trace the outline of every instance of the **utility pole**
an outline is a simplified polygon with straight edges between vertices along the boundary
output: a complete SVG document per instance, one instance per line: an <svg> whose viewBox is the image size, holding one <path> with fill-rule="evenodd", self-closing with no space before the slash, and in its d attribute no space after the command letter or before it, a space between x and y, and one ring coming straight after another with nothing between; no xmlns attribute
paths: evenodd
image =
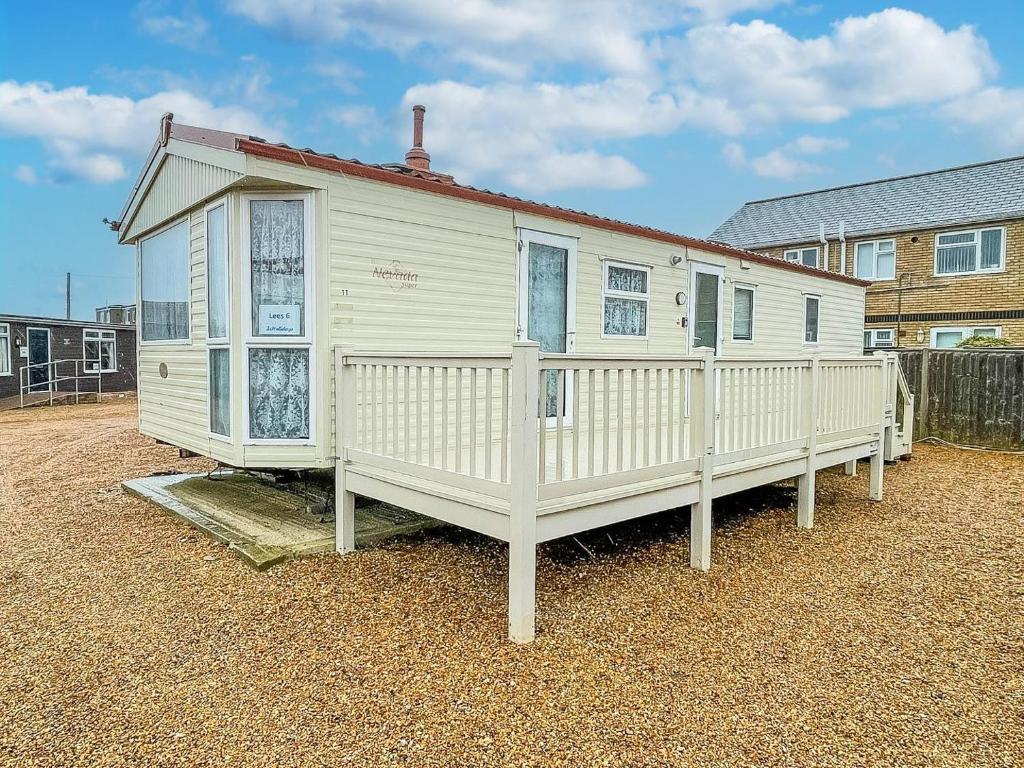
<svg viewBox="0 0 1024 768"><path fill-rule="evenodd" d="M71 320L71 273L67 271L66 276L66 319Z"/></svg>

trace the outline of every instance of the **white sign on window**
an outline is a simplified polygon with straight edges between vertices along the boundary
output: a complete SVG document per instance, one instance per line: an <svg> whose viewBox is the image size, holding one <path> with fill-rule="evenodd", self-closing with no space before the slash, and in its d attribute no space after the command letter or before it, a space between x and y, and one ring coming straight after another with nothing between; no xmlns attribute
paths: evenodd
<svg viewBox="0 0 1024 768"><path fill-rule="evenodd" d="M300 327L301 309L300 305L260 305L258 318L259 324L257 335L263 336L284 335L300 335L301 331Z"/></svg>

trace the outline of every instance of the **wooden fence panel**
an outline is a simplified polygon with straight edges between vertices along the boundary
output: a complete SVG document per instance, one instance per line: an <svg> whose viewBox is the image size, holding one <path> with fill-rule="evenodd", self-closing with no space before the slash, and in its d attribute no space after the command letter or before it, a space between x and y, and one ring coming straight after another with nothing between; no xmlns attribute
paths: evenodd
<svg viewBox="0 0 1024 768"><path fill-rule="evenodd" d="M899 351L899 355L910 389L917 397L915 438L936 437L956 443L1011 450L1024 448L1024 350L972 349Z"/></svg>

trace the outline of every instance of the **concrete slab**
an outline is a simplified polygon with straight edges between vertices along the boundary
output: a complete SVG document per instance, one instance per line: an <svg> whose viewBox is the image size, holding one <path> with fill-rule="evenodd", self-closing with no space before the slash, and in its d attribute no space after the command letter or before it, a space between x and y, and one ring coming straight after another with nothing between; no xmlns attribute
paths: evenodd
<svg viewBox="0 0 1024 768"><path fill-rule="evenodd" d="M252 567L262 570L295 557L335 551L335 527L333 521L324 521L307 511L305 499L239 472L212 480L205 475L182 474L155 476L126 481L121 484L126 491L159 505L226 546ZM414 533L434 525L434 521L404 510L377 503L359 508L356 512L356 545L366 547L395 536Z"/></svg>

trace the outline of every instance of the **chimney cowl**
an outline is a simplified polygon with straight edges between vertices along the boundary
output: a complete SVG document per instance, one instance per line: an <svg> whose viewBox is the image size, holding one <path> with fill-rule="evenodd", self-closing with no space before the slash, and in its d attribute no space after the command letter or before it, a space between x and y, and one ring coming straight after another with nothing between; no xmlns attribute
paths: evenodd
<svg viewBox="0 0 1024 768"><path fill-rule="evenodd" d="M406 165L421 171L430 171L430 156L423 148L423 122L426 109L421 105L416 105L412 107L413 115L413 144L405 157Z"/></svg>

